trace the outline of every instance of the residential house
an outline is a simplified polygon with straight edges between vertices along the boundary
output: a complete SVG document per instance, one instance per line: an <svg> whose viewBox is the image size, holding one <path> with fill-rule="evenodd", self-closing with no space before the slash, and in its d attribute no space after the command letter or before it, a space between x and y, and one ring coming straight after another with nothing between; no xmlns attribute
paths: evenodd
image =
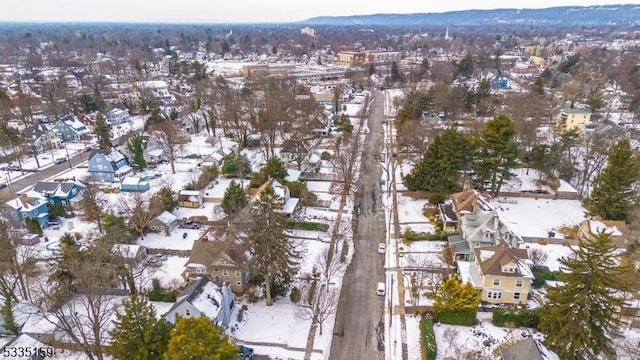
<svg viewBox="0 0 640 360"><path fill-rule="evenodd" d="M154 232L159 232L163 233L168 237L172 231L177 227L177 217L167 211L164 211L150 222L149 229Z"/></svg>
<svg viewBox="0 0 640 360"><path fill-rule="evenodd" d="M243 294L246 290L249 278L249 274L245 267L245 260L244 252L241 246L234 244L229 241L212 241L204 239L194 241L190 257L186 265L186 270L184 274L186 278L193 279L203 276L208 276L218 285L225 283L230 285L232 290L237 294Z"/></svg>
<svg viewBox="0 0 640 360"><path fill-rule="evenodd" d="M287 216L291 216L295 211L298 205L300 199L290 197L290 193L288 187L282 184L274 179L270 179L258 188L252 196L250 200L251 204L256 202L260 197L262 193L266 188L271 187L273 190L278 202L282 207L282 213Z"/></svg>
<svg viewBox="0 0 640 360"><path fill-rule="evenodd" d="M581 222L578 226L578 240L594 239L595 236L602 232L607 233L618 248L627 248L628 244L627 237L624 235L627 229L625 221L613 221L589 219Z"/></svg>
<svg viewBox="0 0 640 360"><path fill-rule="evenodd" d="M500 352L499 360L560 360L558 356L544 347L544 346L532 337L527 337L511 345L504 347Z"/></svg>
<svg viewBox="0 0 640 360"><path fill-rule="evenodd" d="M280 150L278 155L280 159L285 163L292 162L301 163L303 159L307 156L308 152L307 146L302 141L286 140L282 142L282 147Z"/></svg>
<svg viewBox="0 0 640 360"><path fill-rule="evenodd" d="M501 221L495 211L477 214L469 214L462 216L459 220L459 226L460 234L449 236L448 240L455 259L467 261L474 261L475 252L474 249L479 248L495 246L501 241L507 242L514 247L518 247L522 240Z"/></svg>
<svg viewBox="0 0 640 360"><path fill-rule="evenodd" d="M499 245L474 249L474 261L456 261L459 278L462 282L470 282L473 286L481 291L481 301L492 304L525 305L531 288L531 283L534 277L530 267L525 263L528 259L528 250L511 248L507 243L503 242Z"/></svg>
<svg viewBox="0 0 640 360"><path fill-rule="evenodd" d="M585 125L590 123L592 114L590 110L582 109L565 109L561 111L559 119L557 122L557 126L561 131L581 130Z"/></svg>
<svg viewBox="0 0 640 360"><path fill-rule="evenodd" d="M69 206L71 202L78 194L84 186L78 182L56 182L45 181L41 182L37 182L32 191L39 193L48 199L51 204L58 204L60 203L65 206Z"/></svg>
<svg viewBox="0 0 640 360"><path fill-rule="evenodd" d="M168 322L175 324L177 317L199 317L204 315L213 321L217 325L225 328L229 325L235 305L235 297L228 284L217 285L207 277L204 276L190 281L188 286L178 295L176 303L171 308L164 316Z"/></svg>
<svg viewBox="0 0 640 360"><path fill-rule="evenodd" d="M19 302L15 303L11 306L11 311L13 318L13 322L19 332L25 323L32 317L34 313L38 312L38 307L28 302L24 301ZM13 333L7 329L4 314L4 312L0 314L0 334L5 335L10 335ZM4 296L0 296L0 301L4 301Z"/></svg>
<svg viewBox="0 0 640 360"><path fill-rule="evenodd" d="M94 181L110 182L119 181L123 179L129 174L133 172L133 170L129 164L127 159L123 154L112 148L108 153L100 149L93 149L89 156L88 171Z"/></svg>
<svg viewBox="0 0 640 360"><path fill-rule="evenodd" d="M147 250L144 246L139 245L127 244L114 244L111 249L111 253L121 256L124 260L133 264L139 264L143 262L147 259L148 255Z"/></svg>
<svg viewBox="0 0 640 360"><path fill-rule="evenodd" d="M38 122L38 123L28 127L24 130L24 138L27 139L32 149L36 152L42 152L46 150L59 147L61 143L61 139L60 139L55 131L47 124Z"/></svg>
<svg viewBox="0 0 640 360"><path fill-rule="evenodd" d="M443 222L443 231L448 232L458 232L458 227L459 219L466 214L475 214L492 210L490 203L491 198L489 194L479 192L471 188L467 188L461 192L455 193L451 195L449 201L438 205L439 215Z"/></svg>
<svg viewBox="0 0 640 360"><path fill-rule="evenodd" d="M128 121L129 119L129 110L125 108L123 109L118 108L114 108L107 111L105 121L110 125L115 125L123 123Z"/></svg>
<svg viewBox="0 0 640 360"><path fill-rule="evenodd" d="M64 141L79 141L84 135L88 135L90 132L89 128L79 121L78 118L72 115L68 115L61 119L54 125L53 130L57 132L59 137Z"/></svg>
<svg viewBox="0 0 640 360"><path fill-rule="evenodd" d="M97 120L97 116L100 112L91 112L93 113L85 114L79 117L79 121L86 126L89 130L89 131L93 133L95 129L95 124Z"/></svg>
<svg viewBox="0 0 640 360"><path fill-rule="evenodd" d="M26 218L36 219L42 228L46 227L49 220L47 204L48 204L47 198L40 194L34 191L30 191L21 194L16 198L7 202L2 205L1 210L2 214L6 217L13 226L21 228L25 226L25 222Z"/></svg>
<svg viewBox="0 0 640 360"><path fill-rule="evenodd" d="M149 182L142 179L143 178L128 176L123 178L120 186L120 190L124 192L144 192L149 190L150 186Z"/></svg>
<svg viewBox="0 0 640 360"><path fill-rule="evenodd" d="M178 206L182 207L195 208L199 208L204 204L203 194L201 190L179 190L177 197Z"/></svg>

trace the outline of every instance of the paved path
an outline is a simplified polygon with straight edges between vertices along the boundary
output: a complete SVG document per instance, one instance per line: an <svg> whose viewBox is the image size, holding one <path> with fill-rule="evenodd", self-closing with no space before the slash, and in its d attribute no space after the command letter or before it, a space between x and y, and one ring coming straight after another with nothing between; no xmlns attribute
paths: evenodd
<svg viewBox="0 0 640 360"><path fill-rule="evenodd" d="M370 131L365 141L362 159L362 166L356 203L361 209L354 235L355 255L345 274L334 327L330 356L331 360L371 360L384 359L384 297L376 295L376 283L385 281L383 255L377 253L377 244L385 241L385 229L384 210L381 205L380 196L381 192L379 182L381 174L377 159L382 148L382 138L381 133L384 101L381 93L375 92L368 123Z"/></svg>

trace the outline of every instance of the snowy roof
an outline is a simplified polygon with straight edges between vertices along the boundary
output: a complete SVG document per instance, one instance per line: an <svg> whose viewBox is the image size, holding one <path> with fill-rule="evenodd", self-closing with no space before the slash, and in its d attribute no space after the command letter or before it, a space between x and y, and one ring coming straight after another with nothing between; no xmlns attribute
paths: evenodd
<svg viewBox="0 0 640 360"><path fill-rule="evenodd" d="M285 203L283 207L282 212L285 214L292 214L295 210L298 204L300 199L298 198L289 198Z"/></svg>
<svg viewBox="0 0 640 360"><path fill-rule="evenodd" d="M48 345L42 342L41 342L34 338L30 336L25 334L22 334L6 345L13 348L25 349L28 348L34 349L39 348L44 349ZM11 359L16 360L30 360L36 357L24 356L12 356Z"/></svg>
<svg viewBox="0 0 640 360"><path fill-rule="evenodd" d="M532 271L525 263L528 258L528 251L525 249L518 249L510 248L506 243L502 243L501 245L474 249L477 261L483 274L488 275L495 275L511 277L515 277L534 278ZM515 272L507 272L503 271L503 267L511 264L515 266Z"/></svg>
<svg viewBox="0 0 640 360"><path fill-rule="evenodd" d="M201 192L197 190L181 190L179 193L179 195L195 196L199 196Z"/></svg>
<svg viewBox="0 0 640 360"><path fill-rule="evenodd" d="M157 149L149 151L146 153L150 156L157 157L163 154L163 150L161 149Z"/></svg>
<svg viewBox="0 0 640 360"><path fill-rule="evenodd" d="M164 224L170 224L178 219L178 218L166 210L159 215L157 216L157 220Z"/></svg>
<svg viewBox="0 0 640 360"><path fill-rule="evenodd" d="M140 183L141 179L136 177L125 177L122 181L122 185L136 185Z"/></svg>
<svg viewBox="0 0 640 360"><path fill-rule="evenodd" d="M115 174L124 174L129 172L133 170L129 165L125 165L119 168L115 171Z"/></svg>
<svg viewBox="0 0 640 360"><path fill-rule="evenodd" d="M600 221L594 220L589 220L589 228L592 234L597 234L601 232L605 232L610 235L617 236L621 236L623 235L621 231L615 226L609 226L606 224Z"/></svg>
<svg viewBox="0 0 640 360"><path fill-rule="evenodd" d="M6 202L6 206L7 205L16 210L28 212L38 207L47 202L46 198L39 193L34 191L28 191L28 192L21 194L17 197L13 199Z"/></svg>
<svg viewBox="0 0 640 360"><path fill-rule="evenodd" d="M474 287L478 288L482 288L483 286L481 279L478 273L471 267L476 265L471 262L457 260L456 263L458 268L460 280L464 283L471 283Z"/></svg>
<svg viewBox="0 0 640 360"><path fill-rule="evenodd" d="M106 159L111 162L116 162L120 161L125 158L123 154L118 151L118 150L113 149L107 154L108 153L103 153Z"/></svg>
<svg viewBox="0 0 640 360"><path fill-rule="evenodd" d="M182 291L177 298L176 302L167 313L169 313L177 309L186 301L212 320L216 320L222 304L222 292L221 288L206 277L202 277L195 280L191 281L185 290Z"/></svg>
<svg viewBox="0 0 640 360"><path fill-rule="evenodd" d="M288 182L293 182L298 181L300 176L302 172L298 170L291 169L287 169L287 175L285 179Z"/></svg>

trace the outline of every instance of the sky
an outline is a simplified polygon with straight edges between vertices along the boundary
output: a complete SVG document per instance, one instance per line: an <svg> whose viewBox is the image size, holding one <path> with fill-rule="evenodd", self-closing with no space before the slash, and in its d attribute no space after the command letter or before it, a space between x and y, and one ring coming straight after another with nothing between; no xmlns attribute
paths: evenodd
<svg viewBox="0 0 640 360"><path fill-rule="evenodd" d="M318 16L331 16L358 15L380 13L412 13L441 12L474 9L521 8L542 8L556 6L578 6L601 5L627 3L640 4L640 0L522 0L483 0L479 1L461 0L440 1L428 0L318 0L314 1L296 0L2 0L12 3L3 5L0 14L0 22L67 22L71 21L92 22L212 22L235 23L254 22L271 23L299 21Z"/></svg>

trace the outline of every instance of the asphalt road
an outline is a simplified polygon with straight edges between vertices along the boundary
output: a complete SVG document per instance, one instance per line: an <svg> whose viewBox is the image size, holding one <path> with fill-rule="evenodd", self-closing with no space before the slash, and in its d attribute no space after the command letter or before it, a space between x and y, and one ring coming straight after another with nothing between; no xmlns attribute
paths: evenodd
<svg viewBox="0 0 640 360"><path fill-rule="evenodd" d="M72 156L70 161L60 164L54 165L48 168L32 173L25 172L25 177L18 180L11 180L12 186L8 186L0 190L0 201L3 202L15 198L16 194L12 190L16 192L16 193L21 191L26 187L34 185L36 182L45 180L62 172L70 169L70 165L75 166L79 163L88 160L89 151Z"/></svg>
<svg viewBox="0 0 640 360"><path fill-rule="evenodd" d="M345 274L337 311L330 355L331 360L369 360L384 359L384 297L376 295L376 282L385 282L384 267L384 256L377 253L377 244L385 242L385 233L386 229L384 211L380 199L381 192L379 182L382 172L378 164L383 138L381 132L382 128L384 99L382 94L376 91L368 121L370 131L365 141L358 190L359 196L356 200L356 206L360 207L356 231L354 235L355 255Z"/></svg>

